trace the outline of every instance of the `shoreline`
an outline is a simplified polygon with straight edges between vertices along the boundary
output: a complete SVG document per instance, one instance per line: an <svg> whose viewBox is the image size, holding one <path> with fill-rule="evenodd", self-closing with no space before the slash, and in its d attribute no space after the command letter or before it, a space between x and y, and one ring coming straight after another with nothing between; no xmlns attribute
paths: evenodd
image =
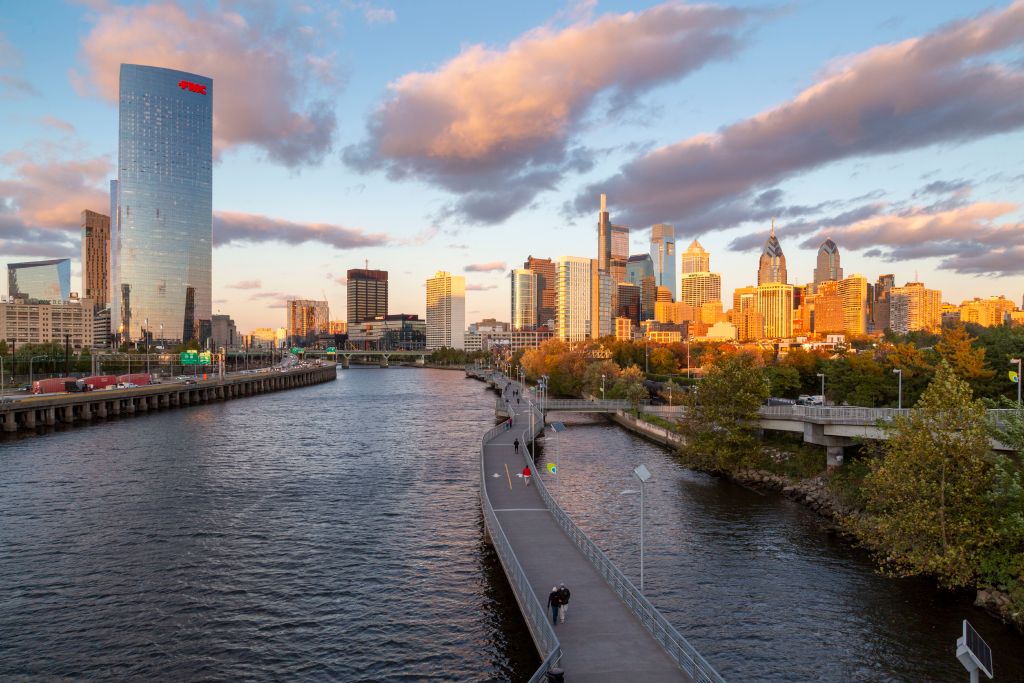
<svg viewBox="0 0 1024 683"><path fill-rule="evenodd" d="M798 481L764 470L743 469L735 473L719 472L705 472L717 476L721 476L734 483L755 490L766 490L780 493L786 498L802 505L818 515L825 531L853 542L855 538L851 532L844 527L841 520L845 516L858 515L859 511L846 506L828 489L826 477L822 474ZM1014 612L1009 595L995 587L975 587L976 594L974 605L1016 630L1019 635L1024 636L1024 612ZM685 442L681 436L666 429L620 412L608 416L609 421L645 439L675 452Z"/></svg>

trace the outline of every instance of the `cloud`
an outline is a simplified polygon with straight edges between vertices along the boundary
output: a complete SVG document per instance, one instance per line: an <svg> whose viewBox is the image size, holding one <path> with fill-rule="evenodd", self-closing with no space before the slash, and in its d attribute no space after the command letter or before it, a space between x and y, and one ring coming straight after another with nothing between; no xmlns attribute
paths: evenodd
<svg viewBox="0 0 1024 683"><path fill-rule="evenodd" d="M614 204L625 209L615 217L628 224L645 225L663 221L676 223L689 235L709 226L708 216L725 207L742 207L752 194L783 179L841 159L885 154L943 143L961 142L1018 129L1024 124L1024 64L996 61L1001 53L1024 44L1024 2L1018 1L1006 8L946 26L918 38L880 46L831 64L816 82L788 102L712 133L700 134L639 156L621 168L619 174L588 187L572 202L577 214L595 211L599 193L606 192Z"/></svg>
<svg viewBox="0 0 1024 683"><path fill-rule="evenodd" d="M496 224L529 204L539 192L554 188L567 172L589 170L593 164L592 154L573 142L581 121L600 94L610 96L614 110L657 85L683 77L711 61L735 54L741 42L737 34L753 13L732 8L668 2L646 10L591 19L586 11L571 16L576 22L561 29L546 24L520 36L503 49L472 44L434 71L407 73L389 85L389 94L368 121L368 140L344 150L343 159L358 170L385 170L391 179L418 178L460 195L450 212L466 220Z"/></svg>
<svg viewBox="0 0 1024 683"><path fill-rule="evenodd" d="M364 16L367 22L372 24L377 23L392 23L396 21L397 17L396 12L392 9L372 7L366 7L363 12Z"/></svg>
<svg viewBox="0 0 1024 683"><path fill-rule="evenodd" d="M236 289L245 290L260 289L262 286L261 280L244 280L231 284L226 285L226 287Z"/></svg>
<svg viewBox="0 0 1024 683"><path fill-rule="evenodd" d="M506 266L505 262L500 262L496 261L492 262L466 265L464 269L465 272L493 272L506 270Z"/></svg>
<svg viewBox="0 0 1024 683"><path fill-rule="evenodd" d="M19 72L23 66L23 61L20 53L7 39L4 35L0 32L0 100L9 100L24 96L36 96L41 93L28 81L20 77L7 72Z"/></svg>
<svg viewBox="0 0 1024 683"><path fill-rule="evenodd" d="M492 284L486 285L477 283L467 284L466 289L468 291L483 291L496 289L498 285Z"/></svg>
<svg viewBox="0 0 1024 683"><path fill-rule="evenodd" d="M197 9L192 15L171 2L157 2L136 6L112 6L97 13L94 27L81 41L81 57L85 65L85 74L72 73L73 81L81 94L96 94L110 102L118 101L119 64L125 63L146 64L194 72L214 78L214 146L217 153L249 144L262 150L271 161L293 168L319 163L331 149L337 123L330 100L336 87L331 58L318 43L319 33L301 25L280 24L289 13L262 12L252 20L230 9L238 3L214 4L211 9Z"/></svg>
<svg viewBox="0 0 1024 683"><path fill-rule="evenodd" d="M814 247L826 237L830 237L843 249L866 250L865 256L881 257L889 261L901 261L923 258L941 258L939 268L965 274L1007 276L1024 274L1024 260L1014 259L1021 254L1024 223L1006 219L1021 208L1018 204L999 202L977 202L940 211L929 207L914 207L893 213L880 213L820 232L805 240L801 246Z"/></svg>
<svg viewBox="0 0 1024 683"><path fill-rule="evenodd" d="M278 292L264 291L253 293L249 298L250 301L259 301L266 302L265 306L269 308L286 308L288 300L304 298L293 294Z"/></svg>
<svg viewBox="0 0 1024 683"><path fill-rule="evenodd" d="M347 287L347 275L342 275L336 276L330 273L327 273L327 278L339 286L343 286Z"/></svg>
<svg viewBox="0 0 1024 683"><path fill-rule="evenodd" d="M106 155L82 159L66 158L55 147L31 145L23 149L0 154L0 164L9 169L9 178L0 180L0 206L6 206L24 229L51 229L77 232L80 228L80 214L83 209L90 209L104 214L109 213L109 193L100 189L108 180L114 168L112 160Z"/></svg>
<svg viewBox="0 0 1024 683"><path fill-rule="evenodd" d="M283 242L290 244L299 244L309 242L318 242L341 250L365 247L382 246L388 244L388 236L382 233L367 233L360 229L322 223L301 223L259 215L237 212L218 211L213 214L213 238L215 246L223 246L232 243Z"/></svg>
<svg viewBox="0 0 1024 683"><path fill-rule="evenodd" d="M64 132L73 133L75 132L75 126L69 122L60 118L53 116L47 115L39 118L39 123L47 127Z"/></svg>

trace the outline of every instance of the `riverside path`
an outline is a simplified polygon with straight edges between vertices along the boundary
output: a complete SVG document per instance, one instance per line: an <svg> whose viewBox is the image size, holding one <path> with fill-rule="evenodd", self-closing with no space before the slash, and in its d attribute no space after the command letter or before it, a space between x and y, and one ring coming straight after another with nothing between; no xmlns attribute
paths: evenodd
<svg viewBox="0 0 1024 683"><path fill-rule="evenodd" d="M513 415L511 428L497 433L483 444L482 454L483 480L486 491L484 505L490 504L503 533L534 594L543 607L552 588L564 582L572 593L566 622L553 627L562 651L558 665L570 680L593 681L664 681L721 680L714 672L637 592L631 610L577 543L565 531L542 497L537 479L548 480L555 475L531 467L534 482L528 488L519 474L530 457L525 447L531 427L530 410L539 425L540 415L524 397L520 402L509 400L509 409ZM667 627L691 652L682 655L691 666L696 666L696 678L689 677L670 656L669 650L680 647L663 628ZM620 582L635 592L635 588L617 570L613 570ZM665 645L658 642L647 628L653 628ZM643 625L641 615L650 623L656 619L664 623ZM516 454L513 443L518 437L521 453ZM529 596L516 595L522 607ZM506 383L501 379L496 385L501 391ZM550 624L550 609L544 609L547 619Z"/></svg>

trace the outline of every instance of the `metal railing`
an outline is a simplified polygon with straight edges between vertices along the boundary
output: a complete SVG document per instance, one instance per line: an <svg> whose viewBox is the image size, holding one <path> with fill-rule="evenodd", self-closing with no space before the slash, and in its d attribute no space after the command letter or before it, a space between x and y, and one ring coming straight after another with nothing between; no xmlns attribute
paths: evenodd
<svg viewBox="0 0 1024 683"><path fill-rule="evenodd" d="M493 544L531 634L538 649L544 656L541 665L529 680L532 683L539 683L545 680L547 671L559 662L562 655L560 643L543 607L538 599L507 538L494 511L488 495L484 461L484 447L494 437L510 429L508 422L504 422L487 431L481 440L480 459L480 480L482 505L486 525Z"/></svg>
<svg viewBox="0 0 1024 683"><path fill-rule="evenodd" d="M545 401L545 411L555 411L559 410L574 411L588 411L605 410L611 412L618 410L630 409L632 406L631 402L627 400L597 400L575 399L549 399Z"/></svg>
<svg viewBox="0 0 1024 683"><path fill-rule="evenodd" d="M543 478L538 475L535 479L540 494L547 508L562 529L648 631L680 668L698 683L724 683L724 679L714 669L678 631L646 598L554 500L543 483ZM544 428L544 423L535 407L531 404L530 408L536 412L535 433L539 434ZM523 457L525 465L534 466L528 449L523 449ZM522 432L524 437L530 432L529 421L525 421Z"/></svg>
<svg viewBox="0 0 1024 683"><path fill-rule="evenodd" d="M763 406L758 410L762 417L783 417L806 418L812 420L820 420L841 421L868 425L883 421L891 421L898 416L909 417L914 409L873 408L850 406L818 406L785 405L781 406ZM1017 411L1013 409L992 409L987 411L987 418L993 426L1003 426L1009 416Z"/></svg>

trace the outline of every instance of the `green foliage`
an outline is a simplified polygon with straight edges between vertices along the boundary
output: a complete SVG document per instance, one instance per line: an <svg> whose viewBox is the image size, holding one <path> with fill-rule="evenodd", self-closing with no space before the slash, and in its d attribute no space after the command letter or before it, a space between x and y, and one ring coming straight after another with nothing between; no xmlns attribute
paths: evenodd
<svg viewBox="0 0 1024 683"><path fill-rule="evenodd" d="M780 365L769 366L765 370L770 386L771 396L790 398L796 398L801 392L802 385L799 371L794 366Z"/></svg>
<svg viewBox="0 0 1024 683"><path fill-rule="evenodd" d="M896 378L889 373L868 353L855 353L851 352L842 355L826 363L824 367L827 382L826 393L834 403L870 407L875 407L895 402L898 386Z"/></svg>
<svg viewBox="0 0 1024 683"><path fill-rule="evenodd" d="M864 458L854 458L845 462L842 467L838 468L830 474L827 485L831 493L847 508L860 510L864 508L867 502L864 491L864 480L870 470L869 461Z"/></svg>
<svg viewBox="0 0 1024 683"><path fill-rule="evenodd" d="M944 587L971 586L978 575L980 561L994 545L993 522L988 497L993 478L984 405L972 397L970 386L956 376L948 364L942 361L933 380L909 418L897 418L884 446L885 456L874 462L863 483L867 514L854 526L863 542L874 549L885 570L894 575L934 574Z"/></svg>
<svg viewBox="0 0 1024 683"><path fill-rule="evenodd" d="M721 357L707 369L705 377L696 391L688 392L685 397L686 415L682 422L682 432L687 438L687 444L680 453L684 459L703 469L729 472L749 465L755 460L758 447L756 435L756 422L760 405L769 394L769 384L759 360L751 354L740 353Z"/></svg>
<svg viewBox="0 0 1024 683"><path fill-rule="evenodd" d="M644 372L638 366L630 366L620 373L613 388L613 397L626 399L631 403L634 414L638 414L639 405L641 401L649 398L648 392L643 383L644 379Z"/></svg>
<svg viewBox="0 0 1024 683"><path fill-rule="evenodd" d="M604 388L604 397L612 398L609 392L614 385L620 373L619 367L612 360L600 360L587 364L583 379L583 388L586 393L598 397L602 396L602 385Z"/></svg>
<svg viewBox="0 0 1024 683"><path fill-rule="evenodd" d="M641 413L639 417L644 421L672 432L680 432L680 424L676 421L663 418L659 416L648 413Z"/></svg>
<svg viewBox="0 0 1024 683"><path fill-rule="evenodd" d="M678 362L674 353L667 348L659 347L650 351L649 362L650 373L661 375L670 375L678 372L679 366Z"/></svg>

